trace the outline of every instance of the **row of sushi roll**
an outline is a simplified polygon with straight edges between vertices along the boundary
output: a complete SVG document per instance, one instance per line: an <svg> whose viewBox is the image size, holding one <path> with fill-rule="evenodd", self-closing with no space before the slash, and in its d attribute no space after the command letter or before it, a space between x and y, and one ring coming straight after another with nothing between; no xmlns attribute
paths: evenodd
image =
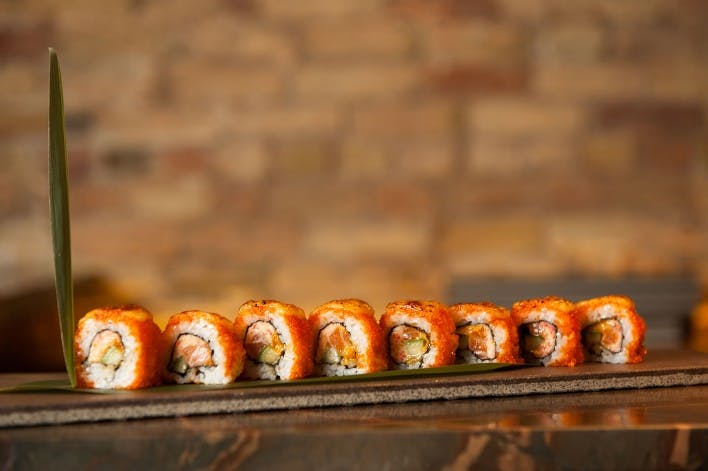
<svg viewBox="0 0 708 471"><path fill-rule="evenodd" d="M643 347L645 324L630 298L622 296L606 296L573 303L557 296L517 301L510 310L487 302L446 305L435 301L398 301L389 303L378 322L372 307L364 301L352 299L330 301L318 307L308 316L297 306L270 300L247 301L239 309L234 322L218 314L194 310L173 314L162 332L148 311L135 305L96 309L85 315L79 322L74 341L76 378L79 388L136 389L167 383L227 384L239 379L291 380L313 376L339 376L378 372L388 369L418 369L462 363L523 363L550 366L572 366L588 361L615 363L640 363L647 350Z"/></svg>

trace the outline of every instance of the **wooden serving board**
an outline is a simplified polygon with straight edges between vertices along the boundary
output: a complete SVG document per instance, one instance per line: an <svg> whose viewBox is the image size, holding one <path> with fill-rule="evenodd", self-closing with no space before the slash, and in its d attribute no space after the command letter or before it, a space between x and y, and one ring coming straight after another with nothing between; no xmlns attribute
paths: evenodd
<svg viewBox="0 0 708 471"><path fill-rule="evenodd" d="M708 384L708 354L681 350L657 350L649 353L643 363L634 365L583 364L572 368L560 367L526 367L471 374L402 378L318 384L280 384L276 386L262 385L244 388L172 391L148 390L95 394L63 391L49 392L12 392L0 393L0 427L9 427L209 414L232 413L256 411L405 402L411 401L464 399L482 397L503 397L527 395ZM63 375L0 374L0 388L36 380L63 379Z"/></svg>

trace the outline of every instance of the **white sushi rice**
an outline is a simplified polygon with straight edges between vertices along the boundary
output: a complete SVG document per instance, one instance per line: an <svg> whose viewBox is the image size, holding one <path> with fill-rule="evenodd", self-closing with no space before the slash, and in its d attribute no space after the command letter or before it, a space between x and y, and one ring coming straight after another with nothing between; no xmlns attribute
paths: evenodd
<svg viewBox="0 0 708 471"><path fill-rule="evenodd" d="M524 324L541 321L545 321L556 326L556 331L555 346L551 354L538 360L543 366L552 365L558 358L566 355L565 351L568 341L566 336L562 335L561 331L558 325L559 315L554 311L543 308L539 310L527 313L524 319Z"/></svg>
<svg viewBox="0 0 708 471"><path fill-rule="evenodd" d="M634 325L629 321L630 314L624 309L609 304L605 304L588 312L581 321L581 330L588 326L606 319L615 319L620 323L622 331L622 340L620 352L614 353L601 347L599 355L589 351L586 347L584 350L586 359L608 363L621 364L627 363L629 357L625 346L635 342L636 335Z"/></svg>
<svg viewBox="0 0 708 471"><path fill-rule="evenodd" d="M369 339L365 332L362 323L353 317L347 317L334 312L328 312L320 316L317 327L318 333L329 324L334 323L342 324L349 334L352 342L355 347L357 356L362 352L366 351L370 348ZM358 358L357 359L357 367L349 368L340 364L317 363L315 366L315 373L319 375L328 376L344 376L360 374L369 372L364 368L360 368ZM315 341L319 344L319 333Z"/></svg>
<svg viewBox="0 0 708 471"><path fill-rule="evenodd" d="M134 382L137 374L137 365L141 347L126 325L120 322L109 321L103 322L88 318L83 324L82 329L79 333L79 349L78 356L81 360L80 368L84 369L88 383L93 383L93 387L99 389L119 389L124 388ZM122 361L117 368L99 363L88 363L91 344L98 333L105 330L116 332L120 336L124 349L124 353Z"/></svg>
<svg viewBox="0 0 708 471"><path fill-rule="evenodd" d="M394 369L411 369L426 368L432 366L438 353L438 348L436 339L432 338L431 331L431 324L425 319L411 316L405 313L396 312L391 315L390 319L393 326L391 330L399 325L408 325L416 328L422 331L427 335L429 343L428 351L424 354L420 362L412 365L404 364L394 364ZM390 330L385 334L390 336Z"/></svg>
<svg viewBox="0 0 708 471"><path fill-rule="evenodd" d="M256 362L247 357L245 368L245 377L252 379L264 379L273 380L290 377L290 373L295 362L295 352L292 338L292 334L288 325L283 317L275 315L244 314L245 325L250 326L256 322L261 321L271 324L274 328L278 336L280 341L284 346L284 352L279 361L274 365Z"/></svg>
<svg viewBox="0 0 708 471"><path fill-rule="evenodd" d="M175 343L181 334L191 334L199 337L206 341L212 351L212 357L214 366L202 366L189 369L185 375L181 375L168 370L168 373L171 379L178 384L194 383L209 384L227 384L233 381L235 375L235 371L226 371L224 350L218 339L218 331L216 327L204 319L195 318L194 320L177 324L174 329L170 329L166 338L167 341L170 346L170 356L169 363L172 359L171 354Z"/></svg>
<svg viewBox="0 0 708 471"><path fill-rule="evenodd" d="M492 334L492 338L494 342L495 353L494 358L488 359L482 359L478 357L471 351L466 349L461 352L457 351L459 355L460 353L466 363L496 363L496 357L499 353L499 345L504 345L508 340L508 334L507 330L489 323L491 319L490 315L486 312L478 312L478 313L467 315L455 326L460 327L466 325L484 324L490 328Z"/></svg>

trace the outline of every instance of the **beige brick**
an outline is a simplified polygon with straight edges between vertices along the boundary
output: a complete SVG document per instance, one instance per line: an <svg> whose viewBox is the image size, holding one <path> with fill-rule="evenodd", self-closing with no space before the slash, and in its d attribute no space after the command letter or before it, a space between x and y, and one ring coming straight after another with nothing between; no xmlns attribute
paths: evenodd
<svg viewBox="0 0 708 471"><path fill-rule="evenodd" d="M74 59L70 57L61 61L65 104L66 109L81 109L109 111L123 111L134 115L143 106L153 92L157 73L155 65L147 55L132 53L128 54L112 54L109 58L99 55L99 57L83 56Z"/></svg>
<svg viewBox="0 0 708 471"><path fill-rule="evenodd" d="M251 109L234 110L233 115L228 118L224 126L224 132L241 136L270 137L299 137L326 136L332 134L339 128L341 120L340 112L334 107L327 105L312 105L304 103L298 106L284 106L262 107Z"/></svg>
<svg viewBox="0 0 708 471"><path fill-rule="evenodd" d="M468 168L472 174L496 176L520 176L530 173L566 174L575 168L578 151L578 146L573 140L548 137L515 138L509 137L480 137L473 140L469 146L468 163Z"/></svg>
<svg viewBox="0 0 708 471"><path fill-rule="evenodd" d="M564 99L581 100L666 100L687 101L696 100L702 97L702 87L704 87L705 68L691 63L683 63L667 67L662 64L638 66L630 66L626 64L589 65L567 66L548 66L539 68L533 82L533 89L542 96Z"/></svg>
<svg viewBox="0 0 708 471"><path fill-rule="evenodd" d="M446 138L450 136L453 130L454 120L453 108L449 103L429 101L431 102L418 102L410 104L378 104L368 107L359 107L354 110L351 127L352 133L367 137L403 138L407 139L416 137L431 138Z"/></svg>
<svg viewBox="0 0 708 471"><path fill-rule="evenodd" d="M634 168L637 161L637 149L635 137L625 129L618 129L594 133L589 135L586 139L585 145L586 155L586 162L591 169L600 173L610 175L628 175Z"/></svg>
<svg viewBox="0 0 708 471"><path fill-rule="evenodd" d="M270 162L266 151L263 144L259 141L250 139L230 139L225 142L221 142L213 156L211 163L216 171L221 177L225 177L229 180L238 183L256 183L262 181L268 173L270 166Z"/></svg>
<svg viewBox="0 0 708 471"><path fill-rule="evenodd" d="M516 99L501 98L481 100L470 107L469 112L470 133L476 136L507 136L511 137L543 135L571 135L577 132L583 127L585 120L583 109L577 105L531 99Z"/></svg>
<svg viewBox="0 0 708 471"><path fill-rule="evenodd" d="M338 172L339 177L345 180L382 180L388 175L391 170L389 153L385 146L379 145L372 145L370 141L361 139L346 139L342 145L340 161Z"/></svg>
<svg viewBox="0 0 708 471"><path fill-rule="evenodd" d="M497 0L501 4L500 8L504 11L505 16L514 22L522 24L535 24L541 21L546 14L549 8L547 0L528 0L524 1L512 0Z"/></svg>
<svg viewBox="0 0 708 471"><path fill-rule="evenodd" d="M182 61L172 66L169 74L173 93L177 102L186 104L191 107L206 107L227 106L231 104L259 105L276 101L282 93L284 84L284 77L275 69L240 65L232 63L200 60L192 61Z"/></svg>
<svg viewBox="0 0 708 471"><path fill-rule="evenodd" d="M339 59L364 59L368 61L374 60L403 58L409 54L412 46L412 39L404 24L397 23L388 18L376 18L367 17L359 19L346 19L314 23L304 30L304 45L306 55L316 60Z"/></svg>
<svg viewBox="0 0 708 471"><path fill-rule="evenodd" d="M494 252L509 253L534 253L540 249L542 242L542 220L519 216L501 217L487 217L483 219L452 221L443 233L441 244L441 250L447 257L454 258L461 255L477 255Z"/></svg>
<svg viewBox="0 0 708 471"><path fill-rule="evenodd" d="M479 21L454 24L442 23L425 32L424 52L426 62L432 65L467 63L486 65L505 66L516 64L523 60L526 54L526 42L520 30L506 24L493 22Z"/></svg>
<svg viewBox="0 0 708 471"><path fill-rule="evenodd" d="M285 2L277 0L256 0L258 5L267 16L279 19L296 20L307 20L320 17L328 18L337 17L347 17L351 16L377 12L383 4L383 0L365 0L353 2L322 0L312 0L304 2Z"/></svg>
<svg viewBox="0 0 708 471"><path fill-rule="evenodd" d="M585 273L615 276L636 273L657 275L679 272L689 253L693 252L698 241L672 213L660 216L656 214L649 219L622 213L591 213L550 219L548 225L550 249L553 256L560 257L567 268Z"/></svg>
<svg viewBox="0 0 708 471"><path fill-rule="evenodd" d="M48 208L45 213L37 213L27 217L4 220L0 227L0 273L5 276L0 276L0 293L9 293L24 286L29 286L33 284L47 284L52 283L53 275L51 264L52 251L49 226Z"/></svg>
<svg viewBox="0 0 708 471"><path fill-rule="evenodd" d="M100 115L91 139L93 147L98 153L109 147L119 145L126 148L135 145L144 146L148 148L169 148L178 145L191 145L197 147L203 147L213 142L224 124L224 118L214 110L202 110L185 107L171 107L162 109L148 108L137 108L122 110L115 112L105 112Z"/></svg>
<svg viewBox="0 0 708 471"><path fill-rule="evenodd" d="M483 97L487 96L518 93L526 91L528 87L531 72L525 64L520 64L513 66L482 65L470 63L461 63L459 64L445 64L427 68L425 72L425 82L432 92L454 97L479 96Z"/></svg>
<svg viewBox="0 0 708 471"><path fill-rule="evenodd" d="M667 2L662 0L653 0L642 2L614 2L610 0L602 0L597 3L597 8L601 14L611 21L627 25L639 25L643 26L652 25L664 18L673 16L677 16L676 9L672 8L671 2Z"/></svg>
<svg viewBox="0 0 708 471"><path fill-rule="evenodd" d="M394 0L390 2L391 10L407 19L422 23L428 26L453 21L461 21L480 18L491 19L499 19L503 13L497 0L479 0L472 2L465 0L441 0L433 2L425 0Z"/></svg>
<svg viewBox="0 0 708 471"><path fill-rule="evenodd" d="M607 46L607 39L599 26L589 22L581 23L566 23L541 29L535 41L534 48L534 57L540 67L550 64L582 64L598 62Z"/></svg>
<svg viewBox="0 0 708 471"><path fill-rule="evenodd" d="M439 139L435 140L410 138L404 141L396 140L369 140L362 138L354 138L346 140L342 146L341 155L341 160L338 172L341 178L347 180L368 180L384 178L397 179L439 179L449 176L454 162L454 156L450 141Z"/></svg>
<svg viewBox="0 0 708 471"><path fill-rule="evenodd" d="M274 175L286 178L309 177L322 177L326 175L328 169L333 166L334 155L331 142L324 140L289 139L291 140L280 140L272 146L272 166Z"/></svg>
<svg viewBox="0 0 708 471"><path fill-rule="evenodd" d="M565 268L558 259L545 253L510 253L497 251L489 253L464 253L446 258L445 269L452 277L478 277L482 278L497 277L563 277Z"/></svg>
<svg viewBox="0 0 708 471"><path fill-rule="evenodd" d="M469 128L472 135L468 149L468 167L473 173L507 175L519 175L531 171L566 171L573 168L578 149L576 138L583 126L585 120L581 109L576 106L551 103L545 103L539 100L514 101L509 99L491 100L476 103L470 110Z"/></svg>
<svg viewBox="0 0 708 471"><path fill-rule="evenodd" d="M143 215L150 220L188 220L192 218L207 214L211 203L211 192L208 184L203 177L195 175L190 177L185 177L177 181L171 181L169 185L148 182L132 185L127 195L133 206L136 213Z"/></svg>
<svg viewBox="0 0 708 471"><path fill-rule="evenodd" d="M20 61L5 61L0 68L0 83L4 84L0 91L0 104L4 111L3 116L12 113L18 113L24 110L42 111L46 115L47 97L42 93L47 83L46 71L35 66L32 62Z"/></svg>
<svg viewBox="0 0 708 471"><path fill-rule="evenodd" d="M410 93L416 89L419 81L418 72L415 67L405 64L386 63L382 64L336 64L314 65L306 67L296 74L294 78L294 89L297 99L308 102L318 101L329 102L335 101L344 102L353 102L367 100L387 100Z"/></svg>
<svg viewBox="0 0 708 471"><path fill-rule="evenodd" d="M428 221L406 221L355 219L334 219L320 218L311 222L304 231L303 252L313 257L325 260L352 260L367 259L398 260L422 256L428 248L431 236L431 227Z"/></svg>
<svg viewBox="0 0 708 471"><path fill-rule="evenodd" d="M261 64L283 67L289 67L297 60L294 40L286 29L276 27L264 22L256 22L233 15L225 15L223 11L218 11L212 15L194 24L189 33L189 40L186 45L190 52L200 58L218 59L227 62L237 62L241 64Z"/></svg>

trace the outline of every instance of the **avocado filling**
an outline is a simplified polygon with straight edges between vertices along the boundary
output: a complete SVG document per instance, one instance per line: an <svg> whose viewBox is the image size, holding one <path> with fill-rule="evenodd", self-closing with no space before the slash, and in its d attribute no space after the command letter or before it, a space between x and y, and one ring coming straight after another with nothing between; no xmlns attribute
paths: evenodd
<svg viewBox="0 0 708 471"><path fill-rule="evenodd" d="M411 366L421 366L423 357L429 350L430 344L427 333L422 330L412 326L402 324L391 329L389 336L389 343L390 355L394 362L400 365Z"/></svg>
<svg viewBox="0 0 708 471"><path fill-rule="evenodd" d="M190 369L202 367L210 367L215 365L213 358L213 352L206 340L196 335L184 333L180 335L174 345L170 365L170 370L183 376L187 374Z"/></svg>
<svg viewBox="0 0 708 471"><path fill-rule="evenodd" d="M604 350L614 353L619 353L621 350L623 337L621 323L615 318L608 318L591 324L583 329L582 334L583 342L588 350L593 353L599 355Z"/></svg>
<svg viewBox="0 0 708 471"><path fill-rule="evenodd" d="M357 364L356 354L357 354L356 348L351 339L351 336L343 324L339 323L330 323L321 329L318 336L316 359L317 363L322 364L341 365L347 368L354 368Z"/></svg>
<svg viewBox="0 0 708 471"><path fill-rule="evenodd" d="M497 357L496 346L491 328L487 324L480 323L476 324L468 324L460 326L455 330L459 337L458 354L462 357L467 350L481 360L491 360Z"/></svg>
<svg viewBox="0 0 708 471"><path fill-rule="evenodd" d="M270 323L266 321L256 321L248 327L244 340L244 346L248 357L252 362L267 364L272 366L277 364L284 353L285 348L274 326Z"/></svg>
<svg viewBox="0 0 708 471"><path fill-rule="evenodd" d="M538 321L521 325L519 329L521 348L527 360L535 360L544 358L549 355L554 351L556 344L556 340L557 326L546 321Z"/></svg>
<svg viewBox="0 0 708 471"><path fill-rule="evenodd" d="M87 360L90 363L99 363L105 366L115 369L119 367L123 360L125 352L121 337L118 333L110 330L103 330L95 336L89 348L89 354Z"/></svg>

